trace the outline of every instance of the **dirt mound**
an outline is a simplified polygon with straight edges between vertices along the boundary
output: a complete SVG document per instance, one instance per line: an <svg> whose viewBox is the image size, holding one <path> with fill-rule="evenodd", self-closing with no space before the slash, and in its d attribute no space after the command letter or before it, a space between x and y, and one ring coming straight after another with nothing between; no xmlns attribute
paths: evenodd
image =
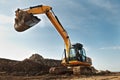
<svg viewBox="0 0 120 80"><path fill-rule="evenodd" d="M5 73L11 72L12 68L12 66L18 62L18 61L7 59L0 58L0 74Z"/></svg>
<svg viewBox="0 0 120 80"><path fill-rule="evenodd" d="M13 66L12 70L14 75L17 75L15 74L20 75L38 75L48 73L49 69L49 67L35 62L27 59L26 60L19 62L18 62L14 65Z"/></svg>
<svg viewBox="0 0 120 80"><path fill-rule="evenodd" d="M37 54L33 54L30 58L29 56L29 60L36 62L43 65L45 64L45 60L44 59L41 55Z"/></svg>
<svg viewBox="0 0 120 80"><path fill-rule="evenodd" d="M0 62L0 75L5 75L3 74L8 75L21 75L19 76L28 75L37 75L49 73L49 68L53 66L59 66L60 64L60 60L45 59L40 55L38 54L34 54L28 59L26 59L22 61L18 61L6 59L2 59L1 57Z"/></svg>
<svg viewBox="0 0 120 80"><path fill-rule="evenodd" d="M37 54L33 54L31 57L22 61L18 61L6 59L2 59L1 57L0 62L0 75L18 75L22 76L27 75L33 76L34 75L48 74L49 73L49 69L52 67L56 67L61 66L61 62L60 60L48 59L44 59L41 55ZM92 73L99 75L103 75L111 73L111 72L107 70L105 71L100 71L96 70L94 67L90 68L91 70L92 68Z"/></svg>
<svg viewBox="0 0 120 80"><path fill-rule="evenodd" d="M44 59L41 55L37 54L33 54L29 59L30 60L38 63L44 65L51 67L60 66L61 64L61 60L48 59Z"/></svg>
<svg viewBox="0 0 120 80"><path fill-rule="evenodd" d="M45 59L45 65L52 67L62 66L61 65L61 60L48 59Z"/></svg>

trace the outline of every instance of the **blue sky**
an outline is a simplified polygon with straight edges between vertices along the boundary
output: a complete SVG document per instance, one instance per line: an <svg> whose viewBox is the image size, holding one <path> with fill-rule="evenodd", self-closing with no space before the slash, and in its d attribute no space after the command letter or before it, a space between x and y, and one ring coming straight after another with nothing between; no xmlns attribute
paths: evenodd
<svg viewBox="0 0 120 80"><path fill-rule="evenodd" d="M119 6L120 2L119 0L65 0L55 0L57 1L49 0L14 0L16 1L1 0L0 3L1 10L0 11L0 57L2 58L6 58L18 60L22 60L29 57L32 54L37 53L41 55L46 58L61 59L63 53L64 43L60 35L58 34L53 26L44 14L40 15L36 15L43 20L35 26L30 29L26 31L21 33L17 32L14 30L14 26L15 10L18 8L25 8L42 4L51 6L61 22L64 27L67 31L70 37L72 43L74 43L79 42L83 44L85 49L88 56L92 58L93 62L93 66L94 66L98 69L105 70L107 69L113 71L120 71L120 62L119 64L120 56L120 4Z"/></svg>

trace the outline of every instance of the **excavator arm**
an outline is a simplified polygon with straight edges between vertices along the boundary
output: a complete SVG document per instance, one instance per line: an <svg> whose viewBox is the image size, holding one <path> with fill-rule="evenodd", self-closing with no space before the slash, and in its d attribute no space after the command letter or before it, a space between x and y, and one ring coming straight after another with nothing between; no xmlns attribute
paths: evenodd
<svg viewBox="0 0 120 80"><path fill-rule="evenodd" d="M16 12L15 26L14 26L17 31L21 32L28 29L29 28L33 26L39 22L39 19L36 17L32 15L39 14L46 14L46 15L54 26L59 33L62 37L64 41L65 45L66 50L65 48L65 56L66 56L65 60L67 64L67 60L69 56L70 50L71 45L69 37L66 31L61 24L57 17L52 10L53 9L49 6L38 5L38 6L31 7L26 9L18 9ZM23 17L25 18L23 18L20 20L19 20L21 16ZM20 22L17 22L18 21ZM24 22L21 22L22 21Z"/></svg>
<svg viewBox="0 0 120 80"><path fill-rule="evenodd" d="M46 15L51 22L54 26L63 39L65 44L65 48L64 50L65 54L65 58L62 60L62 64L66 66L78 66L78 65L82 66L80 65L85 66L91 66L92 64L91 58L87 57L85 54L85 52L82 44L78 43L77 43L73 45L71 45L70 39L66 31L61 24L57 17L52 10L53 9L49 6L37 5L39 6L35 6L25 9L19 9L16 11L16 15L14 27L18 32L21 32L26 30L37 24L37 23L41 20L34 15L39 14L46 14Z"/></svg>

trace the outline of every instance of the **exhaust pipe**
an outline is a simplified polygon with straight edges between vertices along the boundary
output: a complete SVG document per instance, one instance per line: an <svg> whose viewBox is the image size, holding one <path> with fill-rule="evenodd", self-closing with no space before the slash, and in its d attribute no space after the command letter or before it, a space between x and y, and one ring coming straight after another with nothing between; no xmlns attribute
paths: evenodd
<svg viewBox="0 0 120 80"><path fill-rule="evenodd" d="M16 15L14 27L16 31L21 32L22 32L28 29L37 24L40 20L38 17L34 16L33 15L33 14L28 13L25 11L19 10L19 8L16 12Z"/></svg>

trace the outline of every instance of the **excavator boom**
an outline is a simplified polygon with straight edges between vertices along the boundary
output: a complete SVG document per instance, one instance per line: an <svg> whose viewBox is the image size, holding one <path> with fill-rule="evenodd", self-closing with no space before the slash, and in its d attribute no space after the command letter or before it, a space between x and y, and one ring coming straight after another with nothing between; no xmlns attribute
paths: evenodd
<svg viewBox="0 0 120 80"><path fill-rule="evenodd" d="M91 66L92 64L91 58L87 57L86 57L84 49L82 44L78 43L77 43L73 45L71 45L70 39L68 34L66 30L63 27L57 17L52 10L52 7L48 6L41 5L35 6L28 8L24 9L20 9L16 10L16 15L14 27L15 27L16 31L21 32L22 32L28 29L37 24L40 20L39 18L34 15L41 14L46 14L46 15L51 22L54 26L63 39L65 44L65 48L64 50L65 54L65 58L62 60L62 64L65 66Z"/></svg>
<svg viewBox="0 0 120 80"><path fill-rule="evenodd" d="M51 22L62 37L64 41L66 49L65 51L67 52L65 52L66 54L65 53L67 59L69 55L69 50L71 46L70 40L68 35L66 31L61 24L57 17L52 10L53 9L49 6L38 5L38 6L31 7L26 9L18 9L16 12L15 25L14 26L17 31L20 32L24 31L28 29L37 24L40 20L41 19L39 19L35 16L32 15L39 14L46 14L46 15Z"/></svg>

